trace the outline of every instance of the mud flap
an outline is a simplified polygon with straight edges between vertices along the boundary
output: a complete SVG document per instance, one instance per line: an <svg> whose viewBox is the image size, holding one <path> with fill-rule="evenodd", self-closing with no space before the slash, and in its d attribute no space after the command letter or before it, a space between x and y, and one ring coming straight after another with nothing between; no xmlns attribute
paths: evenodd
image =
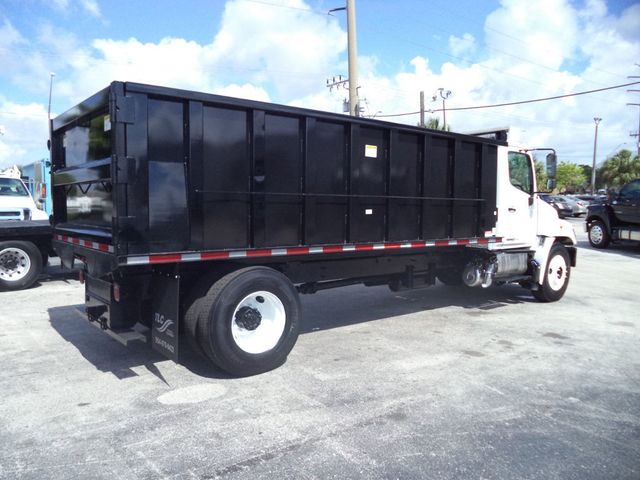
<svg viewBox="0 0 640 480"><path fill-rule="evenodd" d="M166 271L154 271L151 284L153 294L152 313L152 321L151 338L152 348L173 361L178 362L178 343L179 337L178 333L179 318L179 290L180 276L176 273L169 273Z"/></svg>

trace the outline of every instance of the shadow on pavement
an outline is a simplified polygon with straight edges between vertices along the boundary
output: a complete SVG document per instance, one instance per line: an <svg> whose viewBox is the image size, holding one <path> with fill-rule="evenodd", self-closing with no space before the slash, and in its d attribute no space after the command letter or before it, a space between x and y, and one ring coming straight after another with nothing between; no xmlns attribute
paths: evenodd
<svg viewBox="0 0 640 480"><path fill-rule="evenodd" d="M353 286L302 296L303 316L301 334L362 323L424 311L431 311L450 306L458 306L466 309L491 310L515 304L535 302L529 291L513 285L485 289L461 287L448 287L437 285L430 288L403 292L392 292L385 287ZM143 367L162 381L166 382L156 364L167 361L165 357L151 349L150 345L142 341L132 341L126 347L86 320L83 305L53 307L48 310L50 323L60 336L73 345L85 359L102 372L109 372L121 379L138 376L134 369ZM183 337L180 343L180 364L198 376L217 379L230 378L228 374L217 368L207 359L193 351Z"/></svg>
<svg viewBox="0 0 640 480"><path fill-rule="evenodd" d="M431 311L452 306L483 311L496 309L515 304L531 303L536 301L528 290L516 285L508 285L488 288L450 287L438 284L428 288L398 292L392 292L386 286L376 287L353 286L301 296L303 311L303 322L301 333L330 329L414 313Z"/></svg>
<svg viewBox="0 0 640 480"><path fill-rule="evenodd" d="M143 367L162 381L167 383L156 364L168 361L165 357L153 350L148 343L141 341L133 341L124 346L88 321L84 313L84 305L72 305L48 309L50 324L60 336L75 347L84 358L101 371L111 373L121 380L139 375L133 369ZM226 373L216 368L212 363L190 350L187 343L181 341L179 346L180 352L180 364L198 376L221 379L230 377Z"/></svg>
<svg viewBox="0 0 640 480"><path fill-rule="evenodd" d="M640 243L633 241L623 241L612 243L605 249L599 249L592 247L587 240L579 240L577 245L581 249L613 255L617 255L631 258L640 259Z"/></svg>

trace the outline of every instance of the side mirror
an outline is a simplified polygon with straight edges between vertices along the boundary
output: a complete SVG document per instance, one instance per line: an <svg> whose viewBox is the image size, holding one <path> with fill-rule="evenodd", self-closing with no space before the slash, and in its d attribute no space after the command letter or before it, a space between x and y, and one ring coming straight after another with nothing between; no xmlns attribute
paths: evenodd
<svg viewBox="0 0 640 480"><path fill-rule="evenodd" d="M557 157L555 153L549 153L546 157L546 172L549 179L554 179L554 181L556 177L557 163Z"/></svg>
<svg viewBox="0 0 640 480"><path fill-rule="evenodd" d="M547 190L552 191L556 186L557 157L554 151L546 156L546 171L548 179L547 182Z"/></svg>

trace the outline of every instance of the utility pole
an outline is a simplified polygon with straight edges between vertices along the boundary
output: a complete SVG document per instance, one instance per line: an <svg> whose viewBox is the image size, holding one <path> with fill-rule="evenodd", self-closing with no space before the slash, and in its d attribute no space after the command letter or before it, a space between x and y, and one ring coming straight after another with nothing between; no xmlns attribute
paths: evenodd
<svg viewBox="0 0 640 480"><path fill-rule="evenodd" d="M356 21L355 6L355 0L347 0L348 47L349 100L350 116L359 116L358 80L357 55Z"/></svg>
<svg viewBox="0 0 640 480"><path fill-rule="evenodd" d="M639 107L638 130L635 134L631 133L630 136L632 137L636 137L637 143L636 141L637 149L637 155L640 159L640 109ZM636 106L640 107L640 104L636 103L627 103L628 106ZM629 76L626 78L633 79L640 79L640 76ZM640 94L640 90L628 90L628 92L639 92ZM634 64L640 68L640 64Z"/></svg>
<svg viewBox="0 0 640 480"><path fill-rule="evenodd" d="M424 91L420 91L420 127L425 127L425 112L424 95Z"/></svg>
<svg viewBox="0 0 640 480"><path fill-rule="evenodd" d="M602 119L598 117L594 117L595 127L594 145L593 156L592 170L591 179L591 195L595 194L595 189L596 167L596 152L597 148L598 130L598 126Z"/></svg>
<svg viewBox="0 0 640 480"><path fill-rule="evenodd" d="M331 15L333 12L346 10L347 14L348 51L348 74L349 104L349 114L352 116L359 116L360 112L358 90L357 46L355 0L346 0L346 7L340 7L329 10L328 14ZM330 87L335 85L330 85L328 81L326 85Z"/></svg>
<svg viewBox="0 0 640 480"><path fill-rule="evenodd" d="M635 134L633 133L630 134L631 137L637 137L636 143L637 147L637 155L640 159L640 109L639 107L638 126L638 130ZM640 103L627 103L628 106L636 106L640 107ZM640 92L640 89L636 91Z"/></svg>

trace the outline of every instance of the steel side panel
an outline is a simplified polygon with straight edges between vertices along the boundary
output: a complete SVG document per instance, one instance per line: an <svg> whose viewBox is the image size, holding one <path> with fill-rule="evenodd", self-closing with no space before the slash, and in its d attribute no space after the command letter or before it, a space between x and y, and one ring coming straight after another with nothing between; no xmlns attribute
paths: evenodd
<svg viewBox="0 0 640 480"><path fill-rule="evenodd" d="M486 155L502 143L491 140L321 112L146 85L114 82L108 90L112 109L117 103L126 107L121 119L112 127L116 130L112 170L116 172L113 248L116 257L160 255L169 252L249 251L253 249L314 248L325 245L481 237L494 226L495 198L491 198L495 184L495 155Z"/></svg>

